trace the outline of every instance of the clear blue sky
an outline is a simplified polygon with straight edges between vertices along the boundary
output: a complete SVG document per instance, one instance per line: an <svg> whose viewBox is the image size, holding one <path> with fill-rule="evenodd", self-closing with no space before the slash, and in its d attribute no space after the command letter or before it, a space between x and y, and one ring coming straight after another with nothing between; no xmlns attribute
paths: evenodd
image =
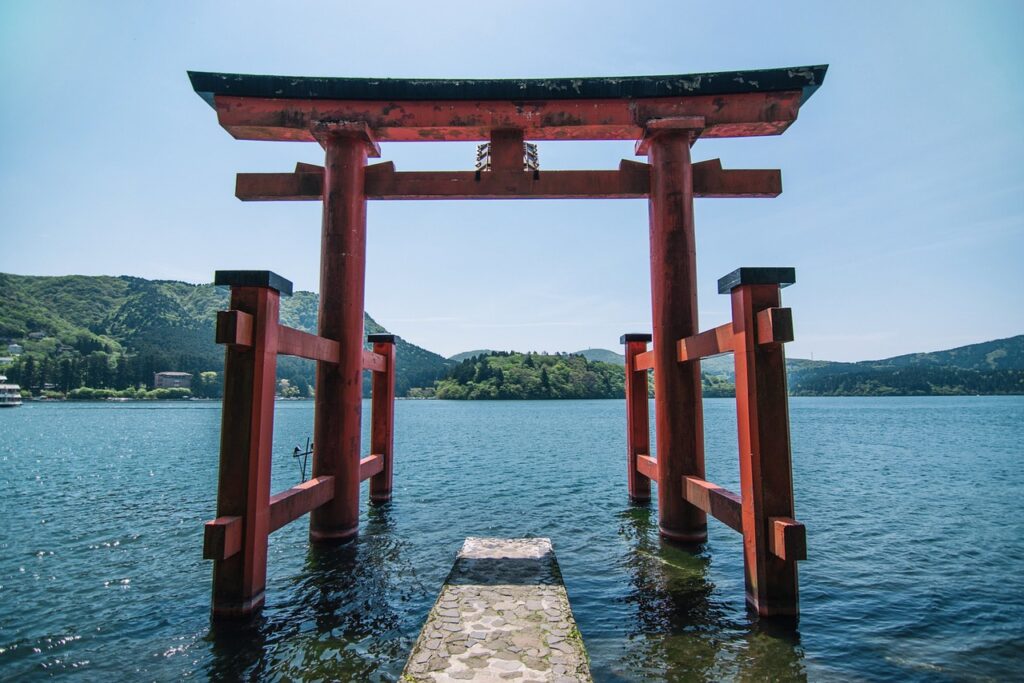
<svg viewBox="0 0 1024 683"><path fill-rule="evenodd" d="M236 142L217 125L214 112L190 90L186 69L264 74L405 77L517 77L639 75L831 64L825 84L801 111L800 119L781 137L697 142L694 159L720 157L727 168L782 168L784 194L775 200L697 200L699 309L703 329L727 321L728 299L717 294L716 279L740 265L795 265L799 282L783 294L794 310L797 336L789 355L851 361L942 348L1024 333L1024 2L898 3L516 2L267 3L235 2L7 2L0 3L0 271L24 274L123 274L207 283L217 268L273 269L306 290L317 287L320 220L319 203L241 203L232 196L236 171L288 171L296 161L323 162L316 144ZM473 348L575 350L590 346L616 348L619 333L650 329L646 201L370 203L366 310L392 332L445 355ZM541 143L541 168L614 168L620 158L633 158L629 143ZM403 169L471 169L473 144L384 144L383 157Z"/></svg>

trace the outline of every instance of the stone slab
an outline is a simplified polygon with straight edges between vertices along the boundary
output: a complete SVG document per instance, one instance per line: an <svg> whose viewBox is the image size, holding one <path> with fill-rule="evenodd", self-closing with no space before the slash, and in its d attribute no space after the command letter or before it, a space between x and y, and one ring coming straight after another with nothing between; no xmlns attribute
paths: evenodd
<svg viewBox="0 0 1024 683"><path fill-rule="evenodd" d="M411 653L400 680L437 682L470 681L503 682L507 681L568 683L591 680L587 655L573 616L550 540L544 539L467 538Z"/></svg>

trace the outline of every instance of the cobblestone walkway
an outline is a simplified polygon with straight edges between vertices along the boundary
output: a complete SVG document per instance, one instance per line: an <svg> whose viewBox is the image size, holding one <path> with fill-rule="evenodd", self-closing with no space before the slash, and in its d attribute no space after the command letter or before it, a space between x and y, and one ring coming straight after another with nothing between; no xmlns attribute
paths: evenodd
<svg viewBox="0 0 1024 683"><path fill-rule="evenodd" d="M549 681L560 683L591 681L586 653L574 620L566 593L549 539L501 539L467 538L413 649L402 676L402 681Z"/></svg>

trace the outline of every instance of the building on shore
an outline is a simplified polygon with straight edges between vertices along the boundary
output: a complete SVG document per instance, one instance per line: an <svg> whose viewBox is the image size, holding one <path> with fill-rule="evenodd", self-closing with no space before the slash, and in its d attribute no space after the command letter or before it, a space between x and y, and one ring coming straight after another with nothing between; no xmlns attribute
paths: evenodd
<svg viewBox="0 0 1024 683"><path fill-rule="evenodd" d="M10 343L7 347L8 353L12 356L17 356L22 354L24 350L23 346L19 344L15 343Z"/></svg>
<svg viewBox="0 0 1024 683"><path fill-rule="evenodd" d="M190 373L170 371L154 373L154 388L158 389L163 388L183 388L190 389L192 377Z"/></svg>

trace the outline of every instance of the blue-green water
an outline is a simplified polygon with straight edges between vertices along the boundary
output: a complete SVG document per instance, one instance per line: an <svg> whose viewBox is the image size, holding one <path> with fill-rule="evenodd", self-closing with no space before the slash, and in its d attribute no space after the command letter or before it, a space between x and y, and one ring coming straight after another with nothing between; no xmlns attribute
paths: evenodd
<svg viewBox="0 0 1024 683"><path fill-rule="evenodd" d="M1003 680L1024 678L1024 398L791 399L796 514L809 528L809 560L801 564L802 617L795 633L756 622L744 609L740 535L712 520L709 543L696 556L659 541L654 508L630 506L625 486L623 401L495 402L402 401L397 404L395 499L391 505L372 509L364 502L359 541L336 549L310 548L303 519L271 536L266 609L251 626L209 628L210 563L201 560L202 522L213 517L220 409L213 403L29 404L0 414L0 677L154 680L217 678L395 680L463 539L469 535L548 536L553 542L597 680ZM734 403L709 399L705 404L708 478L735 491L738 479ZM312 432L312 404L297 402L277 405L274 491L295 484L300 472L288 453Z"/></svg>

